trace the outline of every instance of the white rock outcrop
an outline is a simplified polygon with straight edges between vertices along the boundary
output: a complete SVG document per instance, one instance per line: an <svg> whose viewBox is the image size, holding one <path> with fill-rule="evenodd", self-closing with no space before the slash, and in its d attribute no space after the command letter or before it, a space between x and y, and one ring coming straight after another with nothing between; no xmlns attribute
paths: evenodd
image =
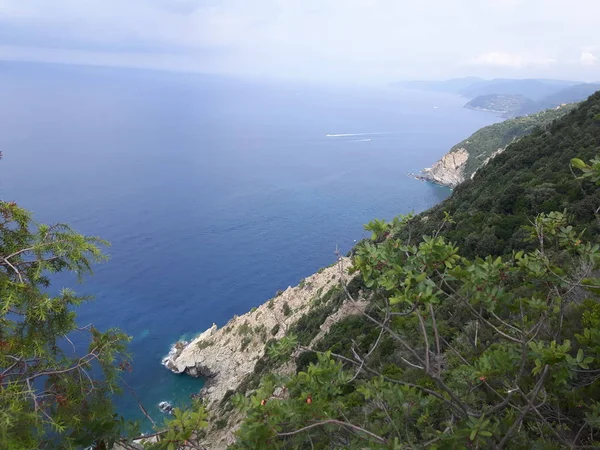
<svg viewBox="0 0 600 450"><path fill-rule="evenodd" d="M236 390L245 377L253 372L255 364L264 354L266 341L272 338L279 339L284 336L286 330L309 310L313 302L333 288L340 285L342 278L346 284L351 278L347 271L351 264L349 258L340 258L339 262L308 277L295 287L290 287L273 299L243 315L234 317L222 329L214 325L187 344L176 344L168 356L163 360L163 364L173 372L205 377L207 381L200 394L209 407L217 405L229 390ZM365 306L356 301L356 314Z"/></svg>
<svg viewBox="0 0 600 450"><path fill-rule="evenodd" d="M469 155L468 151L464 148L460 148L455 151L446 154L430 168L423 169L419 177L421 179L433 182L453 188L465 180L465 168Z"/></svg>

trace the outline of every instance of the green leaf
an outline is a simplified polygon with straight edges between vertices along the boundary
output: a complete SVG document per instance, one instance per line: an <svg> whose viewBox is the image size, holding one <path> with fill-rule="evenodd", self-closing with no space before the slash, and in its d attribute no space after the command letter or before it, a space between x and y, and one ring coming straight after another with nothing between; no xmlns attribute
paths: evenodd
<svg viewBox="0 0 600 450"><path fill-rule="evenodd" d="M404 301L403 298L397 297L391 297L389 300L390 305L395 305L400 303Z"/></svg>
<svg viewBox="0 0 600 450"><path fill-rule="evenodd" d="M585 162L578 158L574 158L572 159L571 160L571 165L574 167L578 169L584 169L589 167Z"/></svg>

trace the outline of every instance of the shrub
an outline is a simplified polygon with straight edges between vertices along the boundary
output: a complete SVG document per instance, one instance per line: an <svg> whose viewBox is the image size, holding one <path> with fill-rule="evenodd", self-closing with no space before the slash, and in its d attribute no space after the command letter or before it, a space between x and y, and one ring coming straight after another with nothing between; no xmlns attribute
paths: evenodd
<svg viewBox="0 0 600 450"><path fill-rule="evenodd" d="M242 340L240 349L241 351L245 351L248 346L252 341L252 338L249 336L247 336Z"/></svg>
<svg viewBox="0 0 600 450"><path fill-rule="evenodd" d="M199 349L204 349L210 346L214 345L214 341L212 339L210 340L206 340L200 341L196 344Z"/></svg>
<svg viewBox="0 0 600 450"><path fill-rule="evenodd" d="M250 325L249 326L248 321L246 321L238 327L237 332L238 335L245 336L249 334L252 334L252 329Z"/></svg>
<svg viewBox="0 0 600 450"><path fill-rule="evenodd" d="M215 429L220 430L226 427L228 423L228 420L224 418L221 419L217 419L219 420L215 421Z"/></svg>

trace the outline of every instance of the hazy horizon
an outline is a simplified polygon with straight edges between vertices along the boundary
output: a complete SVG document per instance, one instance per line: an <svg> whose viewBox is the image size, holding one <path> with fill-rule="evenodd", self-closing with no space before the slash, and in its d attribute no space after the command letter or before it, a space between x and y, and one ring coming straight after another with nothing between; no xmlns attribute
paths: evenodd
<svg viewBox="0 0 600 450"><path fill-rule="evenodd" d="M584 0L574 4L565 0L435 0L425 3L408 3L389 0L309 0L302 3L282 0L251 2L235 0L131 0L125 3L114 0L92 0L84 2L69 0L43 1L0 0L0 60L21 61L149 69L210 74L219 74L271 79L380 84L401 80L428 79L437 80L468 76L488 78L537 78L570 79L587 82L600 80L600 38L596 30L596 18L600 16L600 2Z"/></svg>

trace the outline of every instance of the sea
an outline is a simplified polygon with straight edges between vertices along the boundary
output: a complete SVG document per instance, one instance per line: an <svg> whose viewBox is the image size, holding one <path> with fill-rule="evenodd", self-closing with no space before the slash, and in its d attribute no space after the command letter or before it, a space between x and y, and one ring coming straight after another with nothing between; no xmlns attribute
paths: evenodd
<svg viewBox="0 0 600 450"><path fill-rule="evenodd" d="M192 338L215 323L222 327L234 314L242 314L335 260L336 249L345 253L366 234L362 225L375 218L390 219L396 215L422 211L451 195L449 189L413 179L408 175L432 164L454 145L481 127L501 120L494 115L462 108L467 99L450 94L402 90L384 85L372 87L325 85L143 70L0 61L0 198L28 208L39 223L68 223L78 232L102 237L112 243L105 250L111 259L94 267L94 275L80 284L72 277L56 276L52 289L71 286L80 294L93 295L96 299L78 308L78 322L106 329L117 326L132 336L133 371L125 377L154 419L162 420L159 401L185 406L202 386L204 380L171 373L160 363L175 341ZM133 397L127 393L116 399L120 413L149 427Z"/></svg>

